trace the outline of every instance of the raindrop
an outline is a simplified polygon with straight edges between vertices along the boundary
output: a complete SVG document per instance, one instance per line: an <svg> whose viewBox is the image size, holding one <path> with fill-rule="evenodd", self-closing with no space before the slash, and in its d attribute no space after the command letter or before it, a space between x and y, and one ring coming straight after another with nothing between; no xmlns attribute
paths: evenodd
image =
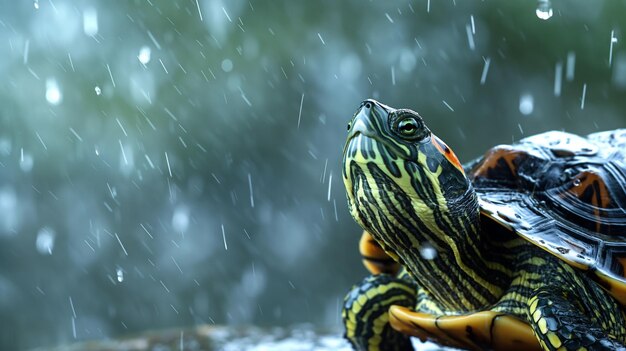
<svg viewBox="0 0 626 351"><path fill-rule="evenodd" d="M172 219L172 226L175 231L180 232L186 232L188 228L189 224L189 212L186 208L182 207L177 207L174 212Z"/></svg>
<svg viewBox="0 0 626 351"><path fill-rule="evenodd" d="M98 32L98 18L97 11L93 8L87 8L83 13L83 29L85 34L89 36L95 36Z"/></svg>
<svg viewBox="0 0 626 351"><path fill-rule="evenodd" d="M124 274L123 270L119 267L117 267L116 271L117 277L117 281L121 283L124 279Z"/></svg>
<svg viewBox="0 0 626 351"><path fill-rule="evenodd" d="M62 99L62 94L57 82L55 78L50 78L46 80L46 90L45 97L48 102L49 103L53 105L57 105L61 103Z"/></svg>
<svg viewBox="0 0 626 351"><path fill-rule="evenodd" d="M39 253L43 255L51 255L54 247L55 239L55 235L56 237L55 231L48 227L42 227L38 232L36 238L36 248Z"/></svg>
<svg viewBox="0 0 626 351"><path fill-rule="evenodd" d="M223 71L228 73L228 72L232 71L233 67L233 62L229 59L224 59L221 64L221 67Z"/></svg>
<svg viewBox="0 0 626 351"><path fill-rule="evenodd" d="M529 115L533 112L534 108L534 99L532 95L527 93L520 95L519 107L519 111L524 115Z"/></svg>
<svg viewBox="0 0 626 351"><path fill-rule="evenodd" d="M96 95L99 95L97 96L101 95L102 92L100 87L99 86L95 86L94 90L95 90Z"/></svg>
<svg viewBox="0 0 626 351"><path fill-rule="evenodd" d="M550 0L539 0L538 2L538 6L536 10L536 13L537 17L543 20L547 20L552 17L553 13L552 5L551 4Z"/></svg>
<svg viewBox="0 0 626 351"><path fill-rule="evenodd" d="M151 51L150 47L146 46L142 46L139 52L138 58L140 62L144 65L145 65L150 62L151 58Z"/></svg>
<svg viewBox="0 0 626 351"><path fill-rule="evenodd" d="M429 243L425 243L420 246L419 250L421 257L427 260L431 260L435 258L437 256L437 252L435 248L431 245Z"/></svg>
<svg viewBox="0 0 626 351"><path fill-rule="evenodd" d="M399 66L402 71L406 72L410 72L414 69L416 65L417 59L415 55L412 51L406 49L405 48L400 55L399 62Z"/></svg>

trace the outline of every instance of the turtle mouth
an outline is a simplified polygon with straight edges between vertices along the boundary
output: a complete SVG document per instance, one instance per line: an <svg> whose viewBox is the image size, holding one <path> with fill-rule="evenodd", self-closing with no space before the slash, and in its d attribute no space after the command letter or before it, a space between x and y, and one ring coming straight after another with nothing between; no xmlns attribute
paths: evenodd
<svg viewBox="0 0 626 351"><path fill-rule="evenodd" d="M351 133L347 140L343 150L344 162L346 163L353 161L360 163L376 162L377 159L376 154L377 154L376 149L379 148L376 144L385 143L375 136L366 134L359 131Z"/></svg>

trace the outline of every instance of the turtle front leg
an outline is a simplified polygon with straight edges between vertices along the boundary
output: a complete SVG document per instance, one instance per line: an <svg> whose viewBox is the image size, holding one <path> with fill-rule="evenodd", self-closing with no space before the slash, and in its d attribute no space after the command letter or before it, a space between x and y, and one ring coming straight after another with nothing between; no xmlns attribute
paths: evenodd
<svg viewBox="0 0 626 351"><path fill-rule="evenodd" d="M345 336L356 351L413 351L410 337L393 329L389 322L389 309L393 304L413 309L416 304L416 284L410 281L388 274L379 274L369 276L351 290L345 298L342 314L345 330Z"/></svg>
<svg viewBox="0 0 626 351"><path fill-rule="evenodd" d="M588 315L572 301L564 290L556 289L540 288L535 291L528 302L530 315L529 322L534 332L544 350L615 350L626 351L626 346L616 340L590 319Z"/></svg>
<svg viewBox="0 0 626 351"><path fill-rule="evenodd" d="M409 336L396 331L390 326L388 311L391 306L396 304L410 308L414 308L416 303L416 289L415 285L402 269L399 263L391 257L367 231L363 231L359 244L359 249L364 266L372 275L366 278L359 284L353 287L344 300L342 315L345 328L345 336L356 351L398 351L413 350Z"/></svg>
<svg viewBox="0 0 626 351"><path fill-rule="evenodd" d="M362 257L362 262L367 270L374 275L384 273L396 275L401 271L401 265L373 238L373 236L366 231L363 232L359 242L359 250Z"/></svg>

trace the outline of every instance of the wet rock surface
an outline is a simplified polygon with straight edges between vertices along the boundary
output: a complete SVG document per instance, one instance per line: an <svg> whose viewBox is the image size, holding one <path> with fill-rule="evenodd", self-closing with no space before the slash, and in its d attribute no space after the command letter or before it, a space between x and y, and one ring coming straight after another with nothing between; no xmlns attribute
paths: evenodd
<svg viewBox="0 0 626 351"><path fill-rule="evenodd" d="M38 348L31 351L198 351L352 351L351 347L341 336L337 331L322 330L307 326L287 328L230 327L203 325L195 328L150 331L132 336L111 339L86 341L52 347ZM444 348L432 343L422 343L418 340L414 340L415 349L419 351L444 351L453 349Z"/></svg>

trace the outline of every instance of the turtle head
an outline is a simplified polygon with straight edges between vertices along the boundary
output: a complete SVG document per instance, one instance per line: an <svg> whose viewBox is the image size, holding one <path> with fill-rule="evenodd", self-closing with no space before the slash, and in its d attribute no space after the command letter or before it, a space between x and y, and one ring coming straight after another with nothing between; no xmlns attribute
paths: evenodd
<svg viewBox="0 0 626 351"><path fill-rule="evenodd" d="M418 113L408 109L395 109L370 99L361 104L348 125L348 137L343 154L343 176L351 214L360 225L374 236L385 248L402 256L403 250L419 249L426 244L441 250L449 240L458 241L466 230L463 226L474 224L478 217L478 205L476 196L459 160L448 146L430 131Z"/></svg>

